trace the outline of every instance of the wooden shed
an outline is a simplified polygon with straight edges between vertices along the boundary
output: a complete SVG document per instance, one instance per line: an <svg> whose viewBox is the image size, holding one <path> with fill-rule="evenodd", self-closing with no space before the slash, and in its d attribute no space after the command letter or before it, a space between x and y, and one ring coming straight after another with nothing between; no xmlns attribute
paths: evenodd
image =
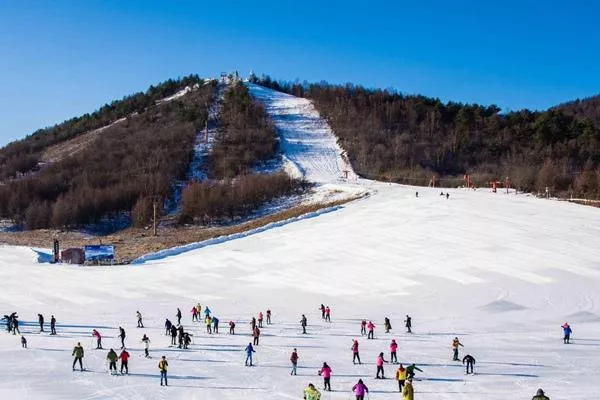
<svg viewBox="0 0 600 400"><path fill-rule="evenodd" d="M83 249L79 248L70 248L61 252L61 262L71 264L84 264L85 260L85 254Z"/></svg>

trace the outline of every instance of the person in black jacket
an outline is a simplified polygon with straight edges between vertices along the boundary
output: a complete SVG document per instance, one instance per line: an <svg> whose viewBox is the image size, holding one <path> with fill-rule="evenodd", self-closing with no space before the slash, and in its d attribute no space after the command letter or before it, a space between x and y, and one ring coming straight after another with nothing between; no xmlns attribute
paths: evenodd
<svg viewBox="0 0 600 400"><path fill-rule="evenodd" d="M476 361L475 360L470 354L468 354L463 358L462 363L465 364L466 362L466 374L469 374L469 368L471 372L472 375L474 373L473 369L473 365L474 365Z"/></svg>
<svg viewBox="0 0 600 400"><path fill-rule="evenodd" d="M54 316L54 315L51 316L50 325L51 331L50 335L56 335L56 320Z"/></svg>
<svg viewBox="0 0 600 400"><path fill-rule="evenodd" d="M44 324L44 318L42 314L38 314L38 319L40 327L40 332L44 332L43 326Z"/></svg>

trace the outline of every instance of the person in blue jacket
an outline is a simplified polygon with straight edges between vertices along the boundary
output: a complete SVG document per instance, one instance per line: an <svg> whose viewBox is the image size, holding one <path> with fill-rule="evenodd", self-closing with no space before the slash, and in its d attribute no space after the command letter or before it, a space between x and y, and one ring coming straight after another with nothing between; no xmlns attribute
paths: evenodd
<svg viewBox="0 0 600 400"><path fill-rule="evenodd" d="M561 326L563 329L564 334L563 343L566 344L570 344L570 336L572 332L570 325L566 322Z"/></svg>
<svg viewBox="0 0 600 400"><path fill-rule="evenodd" d="M255 351L253 348L252 343L249 343L247 347L245 348L246 354L245 366L252 366L252 353L256 352Z"/></svg>

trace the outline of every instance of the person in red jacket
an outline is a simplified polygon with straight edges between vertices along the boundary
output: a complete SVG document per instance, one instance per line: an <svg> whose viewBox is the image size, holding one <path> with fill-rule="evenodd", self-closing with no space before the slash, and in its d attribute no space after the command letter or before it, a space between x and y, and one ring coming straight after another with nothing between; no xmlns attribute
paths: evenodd
<svg viewBox="0 0 600 400"><path fill-rule="evenodd" d="M370 339L374 339L374 332L375 326L372 321L369 321L368 326L368 334L367 338Z"/></svg>
<svg viewBox="0 0 600 400"><path fill-rule="evenodd" d="M297 369L297 362L299 357L297 353L297 349L295 347L290 357L290 360L292 364L292 369L290 375L297 375L296 371Z"/></svg>
<svg viewBox="0 0 600 400"><path fill-rule="evenodd" d="M366 320L362 320L361 323L361 335L365 335L367 334L366 330L367 322Z"/></svg>
<svg viewBox="0 0 600 400"><path fill-rule="evenodd" d="M96 338L97 344L96 350L97 349L102 349L101 338L101 336L99 332L95 329L93 329L92 336Z"/></svg>
<svg viewBox="0 0 600 400"><path fill-rule="evenodd" d="M121 360L121 365L120 372L123 373L123 369L125 369L126 372L124 373L128 374L128 361L130 357L130 354L125 350L127 349L123 349L119 357Z"/></svg>
<svg viewBox="0 0 600 400"><path fill-rule="evenodd" d="M357 360L359 365L361 362L359 354L359 344L357 340L354 340L352 345L351 349L353 353L353 364L357 364L356 363Z"/></svg>

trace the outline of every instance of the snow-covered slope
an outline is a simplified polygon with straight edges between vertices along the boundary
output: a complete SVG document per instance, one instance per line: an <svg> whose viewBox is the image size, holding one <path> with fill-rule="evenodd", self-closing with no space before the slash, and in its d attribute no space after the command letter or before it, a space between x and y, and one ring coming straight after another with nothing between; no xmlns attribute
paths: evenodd
<svg viewBox="0 0 600 400"><path fill-rule="evenodd" d="M342 179L347 171L349 179L357 179L352 166L342 158L343 151L337 143L336 138L327 123L322 119L310 100L293 96L254 84L248 84L250 91L254 97L265 105L268 114L274 122L280 134L282 151L288 164L287 169L293 176L303 177L312 182L321 183L335 182Z"/></svg>
<svg viewBox="0 0 600 400"><path fill-rule="evenodd" d="M371 390L370 399L399 399L394 380L375 380L375 357L382 351L388 356L389 339L397 338L401 362L416 362L423 370L415 384L416 400L530 398L540 386L553 399L597 399L600 347L600 249L598 245L600 210L523 196L452 190L448 200L439 196L439 190L374 183L362 183L377 194L336 211L139 266L88 268L37 264L38 255L26 248L0 247L0 312L17 312L27 324L22 328L31 348L21 350L18 337L0 333L0 355L5 367L0 379L0 399L66 399L299 399L308 381L322 385L316 369L325 361L333 367L332 391L322 399L351 399L351 385L362 377ZM117 346L117 326L127 329L127 345L133 354L129 376L108 376L105 363L106 351L92 350L91 328L96 327L105 335L105 347ZM257 351L258 365L250 369L243 366L243 347L249 343L249 317L269 308L273 311L274 325L265 328ZM183 325L194 333L194 343L188 351L171 347L162 327L166 316L172 320L178 306L184 314ZM196 303L208 304L221 321L221 334L205 335L203 327L191 323L189 309ZM470 352L477 360L475 376L465 376L461 364L451 361L451 341L456 335L462 340L461 356ZM38 313L58 318L58 336L38 334L34 322ZM71 372L71 350L78 341L85 345L87 372ZM162 355L169 357L170 388L159 387L157 358ZM376 323L376 339L367 341L359 335L359 319L370 318ZM568 320L574 328L574 344L562 345L560 324ZM363 365L352 365L350 347L352 337L360 340ZM295 346L300 354L299 376L289 376L289 354ZM150 335L152 360L142 358L141 334ZM332 307L332 323L322 323L318 309L321 302ZM401 322L407 313L413 317L413 335L405 334ZM309 319L308 335L301 335L298 322L303 312ZM229 337L224 326L230 320L236 321L239 335ZM135 310L144 313L146 329L136 328ZM393 331L386 335L381 325L385 316L390 317ZM386 364L386 376L393 377L393 367Z"/></svg>

